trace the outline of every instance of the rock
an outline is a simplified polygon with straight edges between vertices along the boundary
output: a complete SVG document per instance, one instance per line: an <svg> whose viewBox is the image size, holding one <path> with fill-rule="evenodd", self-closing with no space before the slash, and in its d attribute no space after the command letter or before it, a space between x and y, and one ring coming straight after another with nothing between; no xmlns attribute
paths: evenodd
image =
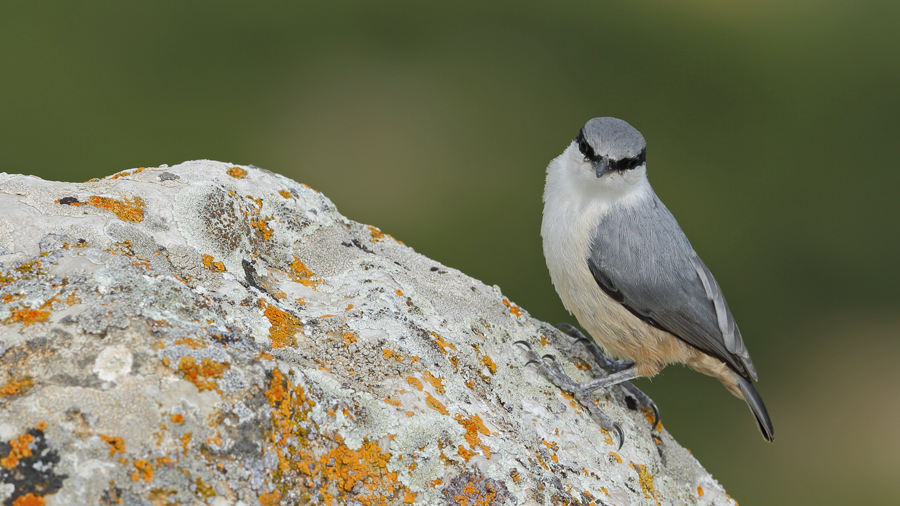
<svg viewBox="0 0 900 506"><path fill-rule="evenodd" d="M5 505L123 504L127 505L424 504L734 504L717 482L663 429L651 429L646 414L629 409L620 388L600 397L607 413L621 423L628 437L621 451L578 405L524 363L524 350L513 342L526 339L541 353L553 353L576 380L600 375L577 345L490 287L423 256L378 229L348 220L319 192L266 170L198 160L175 166L132 170L84 183L49 182L30 176L0 174L0 500Z"/></svg>

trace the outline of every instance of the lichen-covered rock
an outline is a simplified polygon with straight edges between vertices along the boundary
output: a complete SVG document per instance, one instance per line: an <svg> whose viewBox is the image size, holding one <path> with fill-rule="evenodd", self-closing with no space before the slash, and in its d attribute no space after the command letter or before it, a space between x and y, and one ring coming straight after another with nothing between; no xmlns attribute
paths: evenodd
<svg viewBox="0 0 900 506"><path fill-rule="evenodd" d="M172 167L132 170L82 184L51 182L28 176L0 174L0 503L7 505L321 504L325 505L434 504L462 505L541 504L734 504L721 488L664 430L651 428L645 413L630 410L620 388L598 398L607 413L621 422L628 436L621 451L576 403L524 363L524 350L513 341L526 339L540 352L557 354L565 370L578 380L601 374L568 338L531 317L499 291L420 255L376 228L347 220L322 193L262 169L199 160Z"/></svg>

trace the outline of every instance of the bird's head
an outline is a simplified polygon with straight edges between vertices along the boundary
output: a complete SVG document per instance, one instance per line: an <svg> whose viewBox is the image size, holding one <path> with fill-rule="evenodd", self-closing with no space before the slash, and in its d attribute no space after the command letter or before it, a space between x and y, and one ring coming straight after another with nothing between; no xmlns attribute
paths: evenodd
<svg viewBox="0 0 900 506"><path fill-rule="evenodd" d="M641 133L625 121L610 117L601 117L589 120L581 130L575 142L580 153L598 178L613 174L623 174L644 165L646 157L646 143Z"/></svg>

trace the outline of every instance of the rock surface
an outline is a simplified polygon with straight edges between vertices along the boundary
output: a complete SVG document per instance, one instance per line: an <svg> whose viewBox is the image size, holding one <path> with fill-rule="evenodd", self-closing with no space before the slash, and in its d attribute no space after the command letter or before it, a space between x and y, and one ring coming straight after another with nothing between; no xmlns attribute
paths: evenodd
<svg viewBox="0 0 900 506"><path fill-rule="evenodd" d="M576 403L524 363L524 350L513 341L526 340L540 353L555 353L568 373L578 380L601 374L571 340L523 311L494 288L420 255L377 229L345 219L325 196L308 187L259 168L196 160L175 166L131 170L85 183L48 182L35 177L0 173L0 501L3 505L164 504L261 505L289 504L366 505L414 503L460 505L549 504L734 504L717 482L662 429L652 429L645 413L630 410L620 388L599 397L607 413L622 424L628 437L621 451Z"/></svg>

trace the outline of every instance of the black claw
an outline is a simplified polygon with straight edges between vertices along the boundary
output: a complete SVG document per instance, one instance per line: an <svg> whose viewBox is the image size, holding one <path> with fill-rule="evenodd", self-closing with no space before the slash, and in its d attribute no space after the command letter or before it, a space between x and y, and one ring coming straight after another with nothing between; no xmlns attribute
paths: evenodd
<svg viewBox="0 0 900 506"><path fill-rule="evenodd" d="M523 340L518 340L520 341L516 341L512 344L521 344L523 345L530 350L532 350L533 349L531 344Z"/></svg>
<svg viewBox="0 0 900 506"><path fill-rule="evenodd" d="M658 426L660 419L660 414L658 408L655 403L651 402L650 405L654 415L654 421L652 426L651 429L656 429Z"/></svg>
<svg viewBox="0 0 900 506"><path fill-rule="evenodd" d="M555 361L556 361L556 357L554 355L550 354L547 354L542 357L544 359L549 359Z"/></svg>
<svg viewBox="0 0 900 506"><path fill-rule="evenodd" d="M531 359L526 362L525 366L532 364L539 364L540 362L540 361L535 359Z"/></svg>
<svg viewBox="0 0 900 506"><path fill-rule="evenodd" d="M621 450L621 449L624 444L624 432L620 425L616 422L613 422L613 427L616 432L617 432L619 439L619 444L617 448L617 451Z"/></svg>

